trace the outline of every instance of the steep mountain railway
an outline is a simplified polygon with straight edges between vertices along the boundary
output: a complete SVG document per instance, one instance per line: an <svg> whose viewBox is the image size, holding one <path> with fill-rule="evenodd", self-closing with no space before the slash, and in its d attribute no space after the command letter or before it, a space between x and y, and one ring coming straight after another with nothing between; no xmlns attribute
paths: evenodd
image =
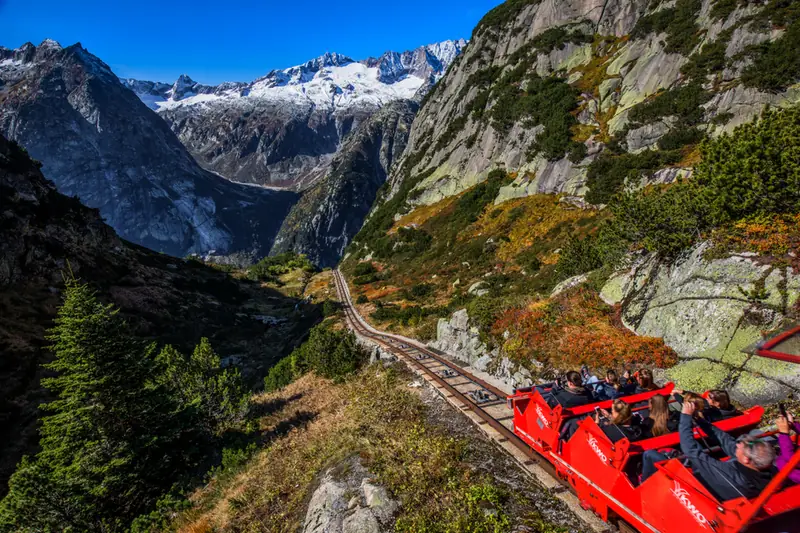
<svg viewBox="0 0 800 533"><path fill-rule="evenodd" d="M635 467L643 452L678 445L676 433L632 443L625 439L612 444L589 415L597 407L610 408L610 402L601 402L575 409L551 408L543 397L541 388L520 389L508 395L432 350L410 339L377 331L363 321L353 306L348 287L340 271L334 269L334 278L348 325L361 337L368 339L400 357L428 381L451 403L457 406L491 438L559 498L563 500L596 531L609 531L612 524L623 533L685 533L689 531L781 533L800 533L800 485L791 485L787 480L789 473L800 465L800 448L757 498L718 502L693 475L690 469L678 458L658 464L658 472L645 482L637 483L630 467ZM739 416L714 424L728 433L743 434L760 425L763 408L755 406ZM640 405L656 394L668 395L673 386L670 382L664 389L622 398L632 405ZM559 440L559 430L571 417L579 421L577 432L566 442ZM706 434L695 428L695 439L705 442ZM708 453L720 452L709 447Z"/></svg>

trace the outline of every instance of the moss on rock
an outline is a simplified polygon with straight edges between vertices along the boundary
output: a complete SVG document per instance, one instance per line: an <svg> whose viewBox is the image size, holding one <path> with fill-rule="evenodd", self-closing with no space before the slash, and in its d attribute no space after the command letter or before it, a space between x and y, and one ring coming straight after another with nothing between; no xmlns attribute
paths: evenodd
<svg viewBox="0 0 800 533"><path fill-rule="evenodd" d="M701 391L723 387L730 374L730 369L728 366L714 362L708 359L698 359L685 362L666 371L667 378L675 382L678 387L686 390Z"/></svg>

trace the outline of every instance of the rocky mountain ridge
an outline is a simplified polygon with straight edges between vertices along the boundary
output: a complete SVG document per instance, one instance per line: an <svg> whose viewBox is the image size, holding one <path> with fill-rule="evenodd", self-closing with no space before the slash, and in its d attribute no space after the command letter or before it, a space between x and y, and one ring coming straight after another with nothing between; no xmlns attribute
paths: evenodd
<svg viewBox="0 0 800 533"><path fill-rule="evenodd" d="M24 146L33 157L43 162L43 169L64 194L77 196L89 206L99 208L103 217L122 237L155 250L181 256L191 252L233 252L268 253L281 221L296 199L292 193L271 191L234 184L199 167L166 124L121 83L106 64L78 44L63 48L56 41L46 40L38 47L28 43L15 50L0 48L0 132Z"/></svg>
<svg viewBox="0 0 800 533"><path fill-rule="evenodd" d="M201 165L233 181L285 188L301 192L328 173L333 158L349 134L382 106L394 100L411 99L424 92L438 79L466 45L466 40L437 43L401 53L387 52L380 57L357 61L337 53L328 53L295 67L273 71L250 83L230 82L216 86L200 85L184 74L172 85L132 80L123 81L145 102L162 116Z"/></svg>
<svg viewBox="0 0 800 533"><path fill-rule="evenodd" d="M306 254L314 263L322 267L335 266L342 256L347 245L359 230L375 199L378 191L385 181L394 162L404 151L418 105L414 101L400 100L388 104L367 119L356 131L352 132L332 161L330 172L305 192L286 218L277 236L273 249L274 253L289 251Z"/></svg>

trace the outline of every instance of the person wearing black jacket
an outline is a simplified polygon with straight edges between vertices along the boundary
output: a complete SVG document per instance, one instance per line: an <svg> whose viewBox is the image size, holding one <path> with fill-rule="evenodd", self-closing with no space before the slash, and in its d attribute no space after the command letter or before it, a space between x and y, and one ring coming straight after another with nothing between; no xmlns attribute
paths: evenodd
<svg viewBox="0 0 800 533"><path fill-rule="evenodd" d="M635 423L630 405L620 399L612 401L612 409L610 413L604 409L595 415L595 420L612 443L619 441L625 438L634 441L641 439L643 435L643 429L639 424Z"/></svg>
<svg viewBox="0 0 800 533"><path fill-rule="evenodd" d="M593 397L587 389L583 386L583 382L579 373L575 371L571 371L566 374L567 382L565 386L560 388L553 387L546 399L551 408L560 405L564 408L569 408L576 407L588 404L594 401Z"/></svg>
<svg viewBox="0 0 800 533"><path fill-rule="evenodd" d="M740 415L742 413L731 405L729 396L727 392L723 390L709 390L707 396L708 407L704 411L704 418L710 422L715 422Z"/></svg>
<svg viewBox="0 0 800 533"><path fill-rule="evenodd" d="M703 419L694 419L695 402L683 402L679 427L681 451L690 460L694 475L720 502L741 497L754 498L766 487L773 475L773 462L775 458L775 449L768 443L746 436L737 440ZM731 458L727 461L721 461L711 457L693 436L693 420L695 420L702 431L715 437L725 454Z"/></svg>

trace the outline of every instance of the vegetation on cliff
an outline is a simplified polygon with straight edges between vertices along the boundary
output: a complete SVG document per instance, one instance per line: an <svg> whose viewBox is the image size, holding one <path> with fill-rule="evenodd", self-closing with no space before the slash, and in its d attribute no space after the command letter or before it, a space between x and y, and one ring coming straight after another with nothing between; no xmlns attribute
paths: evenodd
<svg viewBox="0 0 800 533"><path fill-rule="evenodd" d="M306 373L314 371L319 376L339 382L359 369L367 360L367 352L357 344L355 336L352 332L333 329L330 323L319 325L312 329L308 340L272 368L264 381L264 391L271 392L285 387Z"/></svg>
<svg viewBox="0 0 800 533"><path fill-rule="evenodd" d="M617 263L629 248L619 243L673 257L708 235L713 228L738 224L747 219L797 214L800 203L800 107L768 111L757 121L738 127L732 134L705 141L700 147L701 158L692 180L620 194L611 200L610 209L613 215L596 234L565 248L559 259L561 273L566 276Z"/></svg>

